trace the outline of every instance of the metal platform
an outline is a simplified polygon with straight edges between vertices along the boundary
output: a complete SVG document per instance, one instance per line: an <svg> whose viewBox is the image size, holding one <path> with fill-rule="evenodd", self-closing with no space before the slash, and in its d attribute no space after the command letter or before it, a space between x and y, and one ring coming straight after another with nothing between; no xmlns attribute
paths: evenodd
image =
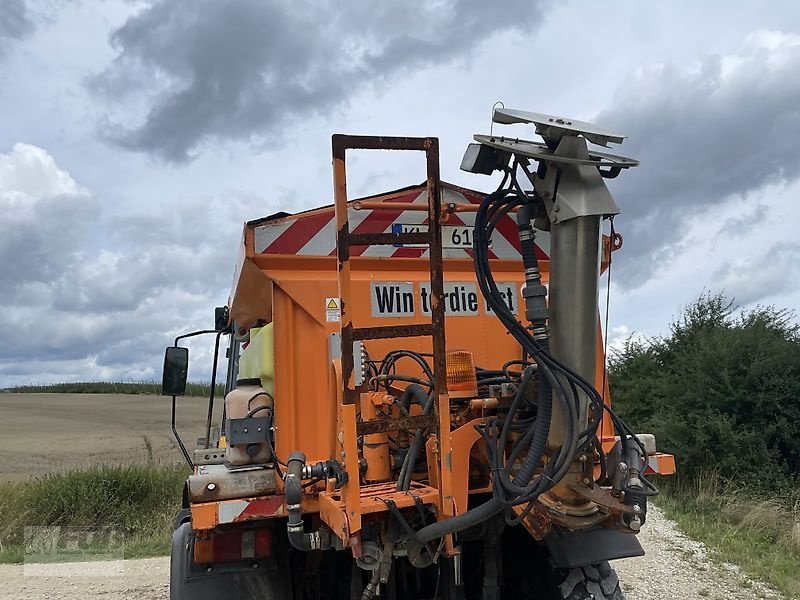
<svg viewBox="0 0 800 600"><path fill-rule="evenodd" d="M377 513L389 511L388 501L393 501L397 508L401 509L414 507L418 502L424 505L437 504L440 490L412 480L409 491L396 491L396 482L389 482L360 486L359 497L360 514L364 516ZM351 533L349 524L350 520L346 503L340 491L319 493L319 510L321 519L330 527L332 531L344 541L349 539Z"/></svg>

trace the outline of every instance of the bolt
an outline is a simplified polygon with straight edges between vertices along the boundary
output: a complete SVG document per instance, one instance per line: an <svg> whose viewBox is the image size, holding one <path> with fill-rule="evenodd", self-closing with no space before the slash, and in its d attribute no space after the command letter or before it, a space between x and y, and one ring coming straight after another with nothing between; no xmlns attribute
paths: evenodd
<svg viewBox="0 0 800 600"><path fill-rule="evenodd" d="M631 530L636 532L640 531L642 523L638 515L635 515L635 516L631 518L629 525L629 526Z"/></svg>
<svg viewBox="0 0 800 600"><path fill-rule="evenodd" d="M590 479L586 478L584 478L583 481L584 485L590 485L591 481Z"/></svg>
<svg viewBox="0 0 800 600"><path fill-rule="evenodd" d="M246 428L244 428L243 432L246 433L248 433L248 429Z"/></svg>
<svg viewBox="0 0 800 600"><path fill-rule="evenodd" d="M209 566L205 569L207 573L209 573L213 572L213 567Z"/></svg>
<svg viewBox="0 0 800 600"><path fill-rule="evenodd" d="M216 484L212 482L212 483L207 484L207 490L210 491L214 491L216 488Z"/></svg>
<svg viewBox="0 0 800 600"><path fill-rule="evenodd" d="M259 563L255 562L251 564L251 567L254 569L258 569L259 567Z"/></svg>

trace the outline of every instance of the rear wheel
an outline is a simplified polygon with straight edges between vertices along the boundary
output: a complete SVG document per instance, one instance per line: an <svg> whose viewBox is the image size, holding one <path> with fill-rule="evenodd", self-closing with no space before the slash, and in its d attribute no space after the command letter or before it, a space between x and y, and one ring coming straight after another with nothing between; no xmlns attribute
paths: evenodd
<svg viewBox="0 0 800 600"><path fill-rule="evenodd" d="M283 600L291 597L291 586L287 574L287 569L280 569L277 565L251 564L229 571L203 568L192 563L193 547L193 537L190 523L184 522L174 531L170 567L170 600L217 600L228 597L240 600Z"/></svg>
<svg viewBox="0 0 800 600"><path fill-rule="evenodd" d="M607 561L593 565L561 571L560 583L558 587L561 600L625 600L625 596L621 590L619 579L614 570Z"/></svg>

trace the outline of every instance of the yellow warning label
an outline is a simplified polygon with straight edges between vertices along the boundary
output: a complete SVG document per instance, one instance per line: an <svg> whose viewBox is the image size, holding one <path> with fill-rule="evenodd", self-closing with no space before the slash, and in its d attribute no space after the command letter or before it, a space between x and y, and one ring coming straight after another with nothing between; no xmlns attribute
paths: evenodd
<svg viewBox="0 0 800 600"><path fill-rule="evenodd" d="M337 297L325 297L325 302L326 322L339 322L341 318L340 309L340 299Z"/></svg>

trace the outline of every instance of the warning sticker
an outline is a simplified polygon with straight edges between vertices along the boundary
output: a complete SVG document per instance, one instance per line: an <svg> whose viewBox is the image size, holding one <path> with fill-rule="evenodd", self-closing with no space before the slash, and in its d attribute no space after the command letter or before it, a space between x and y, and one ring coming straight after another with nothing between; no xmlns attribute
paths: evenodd
<svg viewBox="0 0 800 600"><path fill-rule="evenodd" d="M326 319L327 322L339 322L341 318L340 305L340 299L337 297L328 297L325 299Z"/></svg>

